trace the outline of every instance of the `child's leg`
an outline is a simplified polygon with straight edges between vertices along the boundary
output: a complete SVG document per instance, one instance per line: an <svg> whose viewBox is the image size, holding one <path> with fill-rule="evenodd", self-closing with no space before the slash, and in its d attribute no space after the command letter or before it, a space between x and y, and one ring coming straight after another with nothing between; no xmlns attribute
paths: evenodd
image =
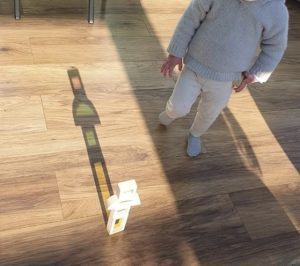
<svg viewBox="0 0 300 266"><path fill-rule="evenodd" d="M191 107L197 98L200 93L201 83L196 74L192 71L186 67L184 67L176 83L175 87L171 96L167 103L166 108L164 112L160 114L160 121L162 124L167 125L177 118L182 117L186 115L190 112Z"/></svg>
<svg viewBox="0 0 300 266"><path fill-rule="evenodd" d="M205 133L213 123L222 111L226 106L229 100L230 96L232 92L232 82L221 82L208 80L205 85L201 94L201 98L199 102L198 109L197 113L192 126L190 129L190 133L195 137L199 137Z"/></svg>

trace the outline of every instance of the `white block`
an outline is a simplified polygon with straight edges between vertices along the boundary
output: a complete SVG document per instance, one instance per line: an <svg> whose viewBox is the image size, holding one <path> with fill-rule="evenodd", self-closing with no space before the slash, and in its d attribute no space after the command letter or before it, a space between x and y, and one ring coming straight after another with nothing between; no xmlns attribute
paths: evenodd
<svg viewBox="0 0 300 266"><path fill-rule="evenodd" d="M111 210L119 208L119 201L117 196L116 195L112 195L112 196L108 198L106 202L106 206L107 210Z"/></svg>
<svg viewBox="0 0 300 266"><path fill-rule="evenodd" d="M127 181L118 183L117 190L117 195L114 195L108 198L106 205L107 210L110 211L107 226L107 230L110 235L120 232L124 230L127 222L129 213L132 206L136 206L141 204L139 196L137 192L137 185L134 179Z"/></svg>
<svg viewBox="0 0 300 266"><path fill-rule="evenodd" d="M133 199L134 198L137 191L137 185L135 180L131 180L127 181L118 183L117 188L117 195L119 199L119 201L128 201Z"/></svg>

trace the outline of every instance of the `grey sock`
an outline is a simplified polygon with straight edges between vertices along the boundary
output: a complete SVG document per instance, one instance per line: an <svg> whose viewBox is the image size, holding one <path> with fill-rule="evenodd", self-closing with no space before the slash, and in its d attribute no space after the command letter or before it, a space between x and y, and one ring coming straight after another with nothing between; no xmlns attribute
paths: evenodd
<svg viewBox="0 0 300 266"><path fill-rule="evenodd" d="M163 112L159 114L159 120L161 124L167 126L171 124L175 119L169 117L165 111L163 111Z"/></svg>
<svg viewBox="0 0 300 266"><path fill-rule="evenodd" d="M199 137L194 137L190 132L188 138L187 152L188 156L193 157L194 157L198 156L201 152L201 138Z"/></svg>

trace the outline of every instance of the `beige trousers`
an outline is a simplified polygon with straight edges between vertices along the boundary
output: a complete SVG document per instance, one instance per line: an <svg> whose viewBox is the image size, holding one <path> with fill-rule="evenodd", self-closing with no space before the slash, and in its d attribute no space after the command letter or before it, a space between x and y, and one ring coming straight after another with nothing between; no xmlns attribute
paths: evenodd
<svg viewBox="0 0 300 266"><path fill-rule="evenodd" d="M177 81L172 94L166 105L166 112L168 116L175 119L186 115L189 113L192 106L198 97L201 96L199 102L196 116L190 129L190 133L197 138L205 133L213 123L227 104L232 92L232 82L222 81L215 81L204 78L200 76L185 66L182 71Z"/></svg>

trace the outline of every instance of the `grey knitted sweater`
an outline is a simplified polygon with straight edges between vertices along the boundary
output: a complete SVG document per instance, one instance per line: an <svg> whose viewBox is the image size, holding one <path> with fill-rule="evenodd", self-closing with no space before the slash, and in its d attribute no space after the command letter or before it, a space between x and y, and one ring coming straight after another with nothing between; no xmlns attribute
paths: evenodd
<svg viewBox="0 0 300 266"><path fill-rule="evenodd" d="M240 79L242 71L248 71L255 75L257 81L262 82L266 82L280 61L287 46L288 26L288 12L283 0L258 0L254 1L238 0L192 0L182 17L177 26L168 48L168 52L173 55L184 58L184 63L191 69L197 73L209 79L221 81L230 81ZM256 51L259 44L260 46L260 53L256 57Z"/></svg>

